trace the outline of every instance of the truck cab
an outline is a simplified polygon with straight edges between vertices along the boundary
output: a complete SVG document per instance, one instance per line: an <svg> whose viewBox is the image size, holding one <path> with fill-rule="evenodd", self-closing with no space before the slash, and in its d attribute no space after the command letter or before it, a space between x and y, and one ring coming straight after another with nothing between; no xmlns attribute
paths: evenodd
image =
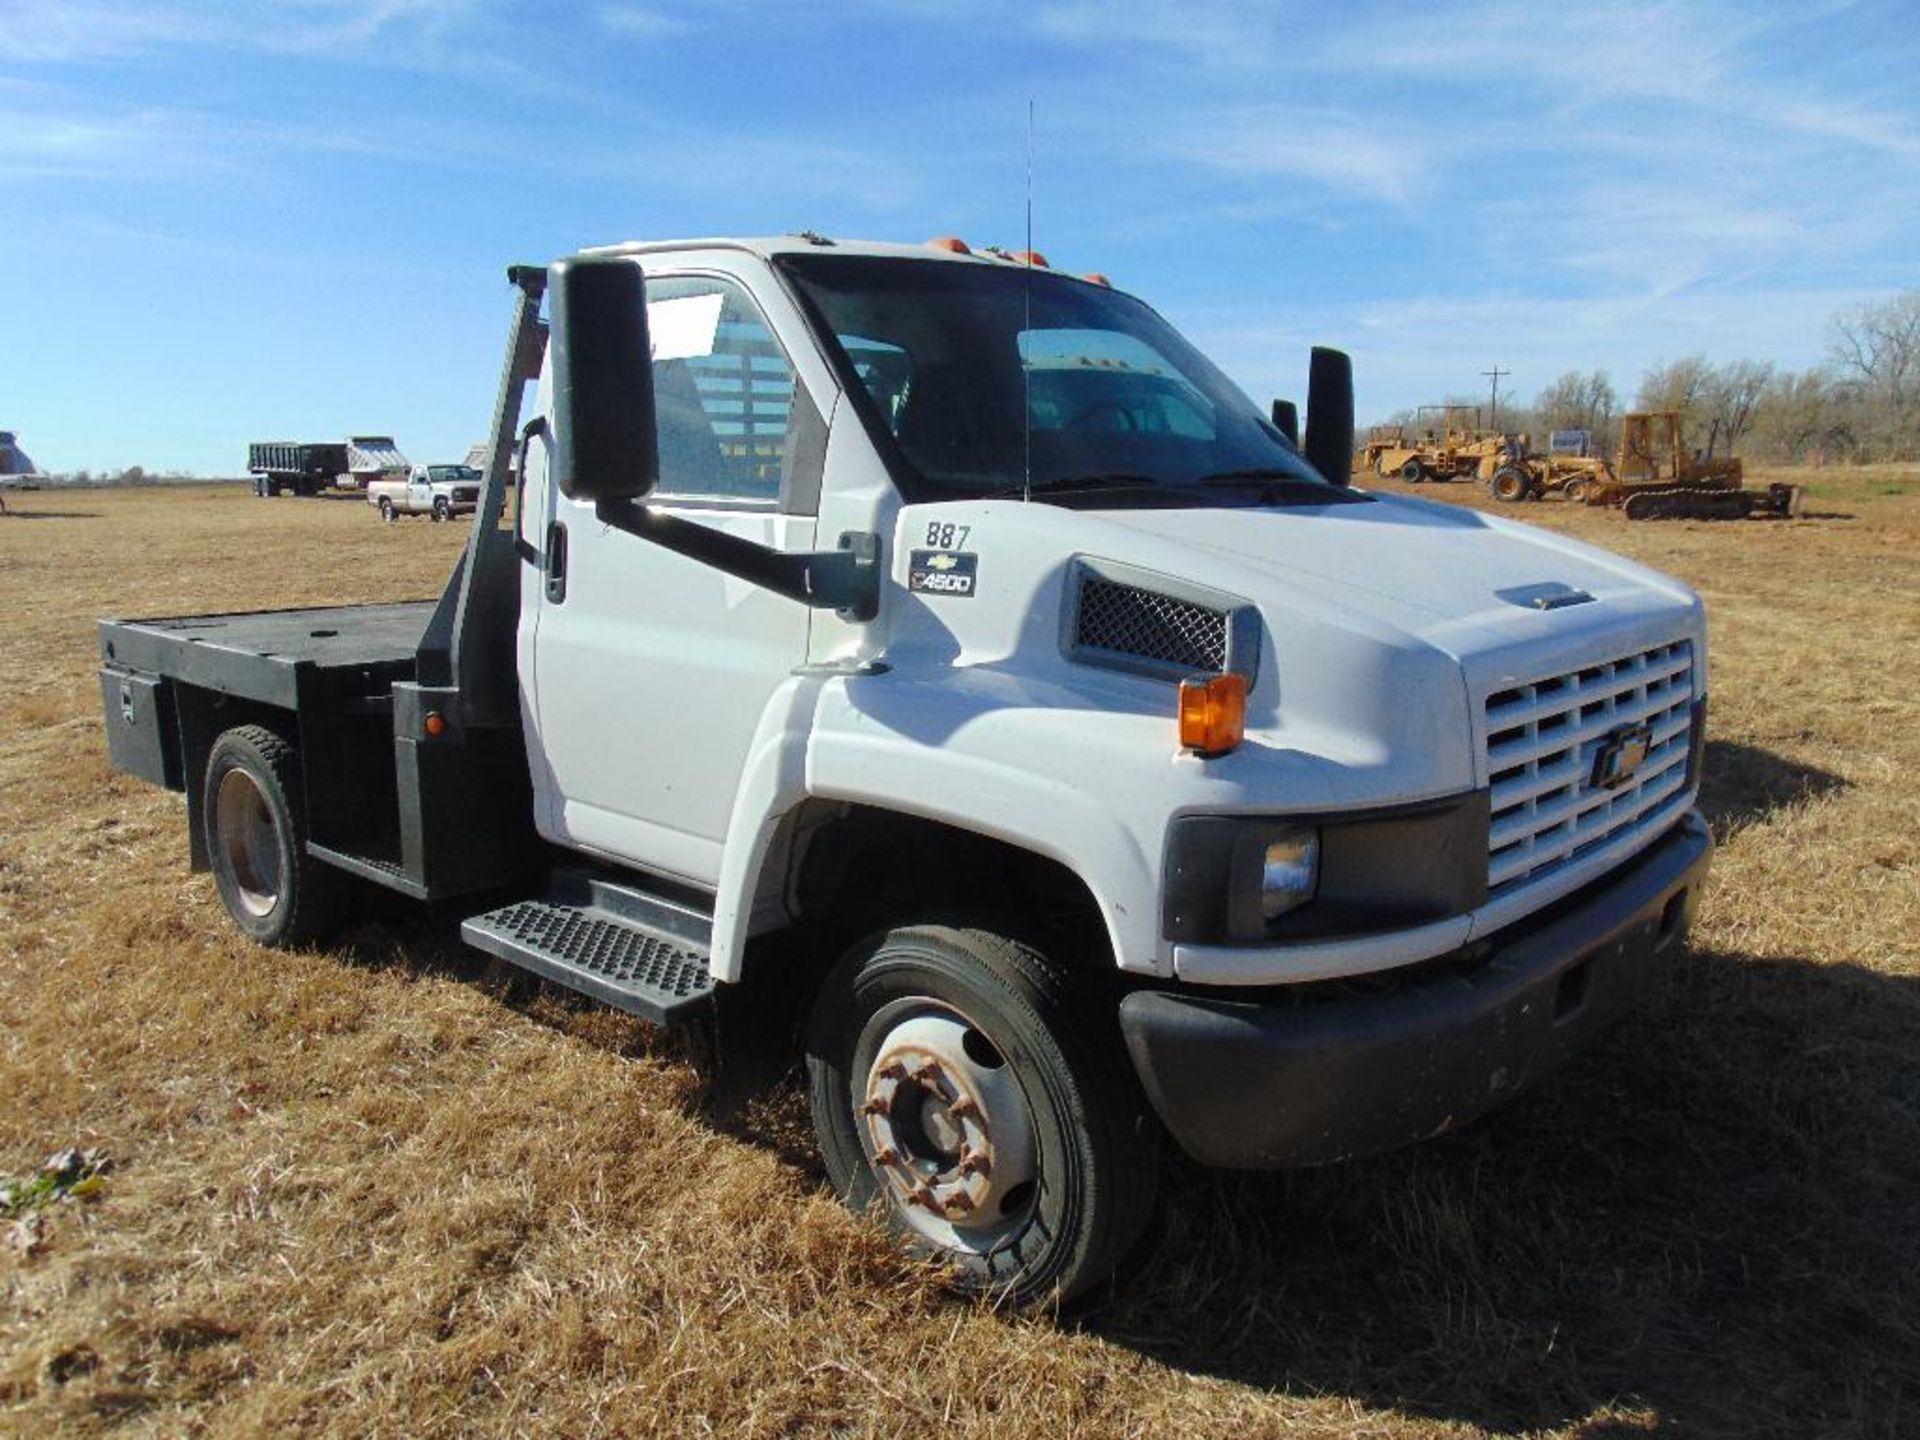
<svg viewBox="0 0 1920 1440"><path fill-rule="evenodd" d="M474 534L439 604L103 624L103 687L116 763L187 791L193 845L238 924L269 944L319 935L346 875L423 898L474 897L462 934L477 947L634 1012L673 1021L774 994L805 1059L820 1151L836 1190L950 1264L961 1287L1027 1304L1079 1293L1122 1266L1150 1211L1162 1136L1208 1165L1317 1165L1406 1143L1468 1121L1530 1084L1617 1020L1680 948L1711 850L1696 811L1707 682L1703 607L1683 585L1613 555L1491 516L1353 488L1351 386L1343 356L1316 350L1303 445L1269 419L1147 305L1103 282L969 247L847 243L815 236L614 246L515 271L516 311Z"/></svg>

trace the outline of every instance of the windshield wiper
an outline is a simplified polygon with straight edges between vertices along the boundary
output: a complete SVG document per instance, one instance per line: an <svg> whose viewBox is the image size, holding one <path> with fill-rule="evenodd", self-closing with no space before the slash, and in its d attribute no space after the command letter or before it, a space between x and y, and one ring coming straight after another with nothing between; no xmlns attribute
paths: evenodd
<svg viewBox="0 0 1920 1440"><path fill-rule="evenodd" d="M1220 471L1200 477L1195 483L1204 487L1222 488L1237 487L1255 491L1260 505L1336 505L1368 502L1370 497L1343 486L1337 486L1316 477L1273 468L1247 468Z"/></svg>
<svg viewBox="0 0 1920 1440"><path fill-rule="evenodd" d="M1197 483L1210 486L1270 484L1288 482L1318 486L1324 483L1293 471L1274 468L1246 468L1219 471L1199 477Z"/></svg>
<svg viewBox="0 0 1920 1440"><path fill-rule="evenodd" d="M1019 494L1058 494L1088 491L1137 490L1156 490L1162 488L1161 483L1146 475L1122 472L1050 477L1029 483L1015 483L986 492L982 498L997 498Z"/></svg>

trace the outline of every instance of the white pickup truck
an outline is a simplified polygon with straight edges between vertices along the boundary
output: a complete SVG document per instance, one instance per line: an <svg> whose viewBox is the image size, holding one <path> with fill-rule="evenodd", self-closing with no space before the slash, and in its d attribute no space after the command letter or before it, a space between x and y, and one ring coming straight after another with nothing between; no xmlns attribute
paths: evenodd
<svg viewBox="0 0 1920 1440"><path fill-rule="evenodd" d="M376 507L382 519L391 523L404 514L426 514L437 522L472 513L477 505L482 479L481 472L464 464L411 465L404 478L379 478L369 480L366 485L367 501Z"/></svg>
<svg viewBox="0 0 1920 1440"><path fill-rule="evenodd" d="M959 244L854 244L807 236L618 246L511 271L516 305L477 524L439 602L101 623L103 704L115 764L186 793L190 848L242 931L271 946L323 937L356 883L466 906L465 940L547 978L660 1022L713 1018L720 1045L803 1054L826 1174L851 1206L876 1206L910 1245L948 1259L960 1286L1020 1305L1075 1295L1122 1268L1153 1207L1162 1136L1217 1167L1313 1165L1413 1142L1468 1121L1522 1090L1618 1019L1681 948L1712 848L1696 808L1708 683L1703 606L1684 585L1611 554L1491 515L1350 488L1352 377L1343 354L1314 351L1303 443L1290 404L1264 415L1146 304L1105 284Z"/></svg>

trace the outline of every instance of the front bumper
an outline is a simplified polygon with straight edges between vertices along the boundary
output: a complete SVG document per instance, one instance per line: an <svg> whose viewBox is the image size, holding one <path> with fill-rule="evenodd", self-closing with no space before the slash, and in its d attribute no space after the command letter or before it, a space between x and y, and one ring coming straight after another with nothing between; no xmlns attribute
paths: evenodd
<svg viewBox="0 0 1920 1440"><path fill-rule="evenodd" d="M1146 1093L1170 1133L1197 1161L1222 1168L1277 1168L1325 1163L1397 1147L1460 1126L1510 1098L1552 1070L1620 1018L1683 944L1710 861L1712 842L1704 820L1692 810L1663 838L1589 890L1490 939L1491 953L1472 970L1419 977L1383 995L1246 1000L1153 990L1130 992L1119 1006L1122 1032Z"/></svg>

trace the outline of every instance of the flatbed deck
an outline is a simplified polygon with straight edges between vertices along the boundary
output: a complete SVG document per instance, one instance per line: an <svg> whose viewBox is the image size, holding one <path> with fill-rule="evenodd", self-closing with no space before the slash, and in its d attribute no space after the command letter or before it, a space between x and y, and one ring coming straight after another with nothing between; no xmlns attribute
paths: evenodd
<svg viewBox="0 0 1920 1440"><path fill-rule="evenodd" d="M102 620L99 631L102 660L122 668L163 676L224 693L288 708L297 706L303 673L361 671L371 687L385 689L396 679L411 678L421 637L437 602L422 601L134 620Z"/></svg>

